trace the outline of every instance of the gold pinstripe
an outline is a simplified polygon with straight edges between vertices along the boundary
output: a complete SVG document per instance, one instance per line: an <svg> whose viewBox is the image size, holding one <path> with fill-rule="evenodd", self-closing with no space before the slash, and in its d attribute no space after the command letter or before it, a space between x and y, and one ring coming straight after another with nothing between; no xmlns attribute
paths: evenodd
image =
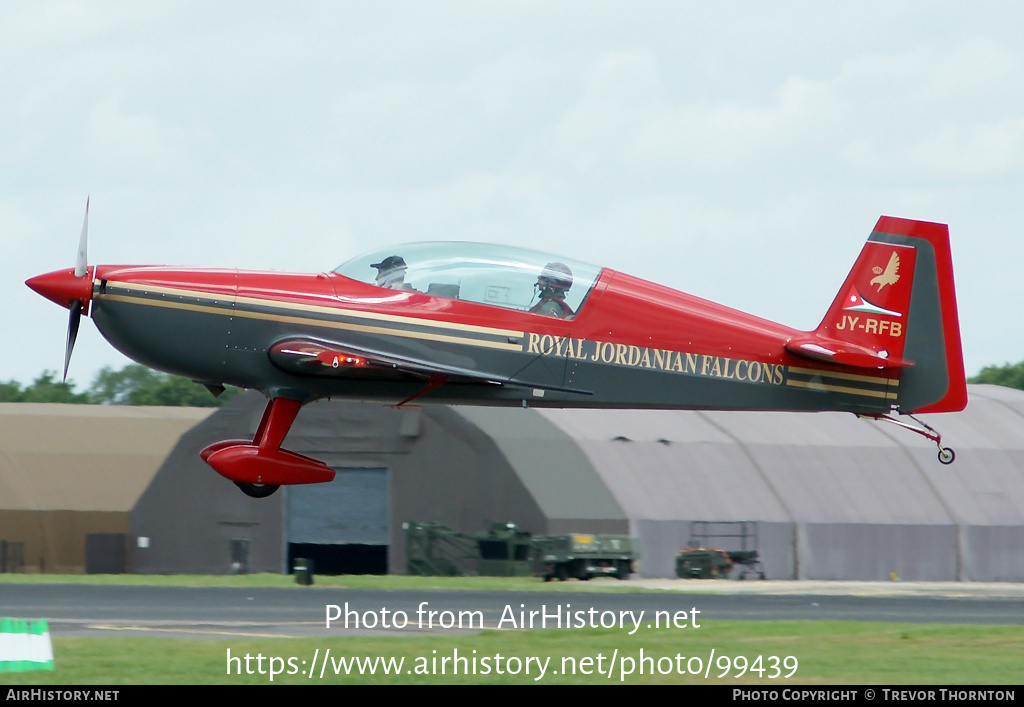
<svg viewBox="0 0 1024 707"><path fill-rule="evenodd" d="M526 333L480 326L428 320L412 317L258 298L201 292L178 288L112 281L112 287L143 293L152 293L224 303L216 306L157 300L151 298L111 294L95 295L96 299L221 315L310 326L457 344L520 352L523 345L457 336L405 330L382 326L365 325L295 316L238 310L232 307L232 302L304 312L311 312L388 322L502 336L525 338ZM889 399L898 398L895 392L803 381L787 380L787 385L807 389ZM898 381L870 376L826 371L790 366L788 370L792 373L863 382L889 386L898 386Z"/></svg>
<svg viewBox="0 0 1024 707"><path fill-rule="evenodd" d="M412 317L300 303L285 302L269 299L200 292L186 289L118 282L114 280L110 286L140 292L163 294L207 300L220 301L234 301L239 303L285 309L313 312L331 315L342 315L351 317L442 328L510 337L525 337L524 332L473 325L423 319ZM110 299L111 294L102 296Z"/></svg>
<svg viewBox="0 0 1024 707"><path fill-rule="evenodd" d="M822 391L844 393L865 396L889 399L895 399L899 396L894 392L869 390L811 382L788 380L786 385L790 386Z"/></svg>
<svg viewBox="0 0 1024 707"><path fill-rule="evenodd" d="M477 346L496 349L521 352L521 345L439 334L435 334L384 327L355 324L293 316L277 315L265 313L234 310L225 306L218 307L166 301L162 301L139 297L105 294L101 299L140 305L199 312L219 315L305 325L318 327L396 336L417 339ZM322 308L330 312L335 310L328 308Z"/></svg>
<svg viewBox="0 0 1024 707"><path fill-rule="evenodd" d="M790 366L788 371L805 375L813 375L828 378L833 378L874 383L880 385L893 385L898 386L898 380L892 380L884 378L854 374L826 371Z"/></svg>

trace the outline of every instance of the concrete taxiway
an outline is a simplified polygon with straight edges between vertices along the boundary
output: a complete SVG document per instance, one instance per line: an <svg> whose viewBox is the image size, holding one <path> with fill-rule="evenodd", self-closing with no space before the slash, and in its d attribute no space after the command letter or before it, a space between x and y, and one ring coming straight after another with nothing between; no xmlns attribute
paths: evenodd
<svg viewBox="0 0 1024 707"><path fill-rule="evenodd" d="M619 592L601 591L601 582L580 583L554 591L540 590L531 592L348 589L311 587L277 588L208 588L76 585L0 585L0 616L47 619L54 636L145 636L207 638L367 635L418 635L438 631L479 630L478 622L458 629L458 617L479 616L485 630L520 629L520 618L533 615L536 629L541 613L567 615L570 611L589 622L629 615L651 622L656 617L700 623L718 620L836 620L929 623L1024 624L1024 585L951 583L782 582L746 582L679 580L632 580L624 585L641 591ZM341 617L326 625L328 612L349 616L348 627Z"/></svg>

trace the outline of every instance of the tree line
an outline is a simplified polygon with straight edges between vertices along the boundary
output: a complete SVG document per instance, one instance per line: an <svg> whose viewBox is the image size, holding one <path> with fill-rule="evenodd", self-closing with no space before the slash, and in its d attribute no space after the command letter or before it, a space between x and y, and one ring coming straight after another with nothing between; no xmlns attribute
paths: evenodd
<svg viewBox="0 0 1024 707"><path fill-rule="evenodd" d="M215 397L202 385L185 378L155 371L139 364L129 364L118 370L108 367L101 369L88 389L78 392L73 381L61 382L56 371L46 370L30 384L25 386L14 380L0 383L0 402L32 402L152 406L174 406L219 407L239 391L228 387L222 395Z"/></svg>
<svg viewBox="0 0 1024 707"><path fill-rule="evenodd" d="M1024 360L1016 364L1006 364L1002 366L988 366L982 369L978 375L968 379L969 383L983 383L992 384L1024 390Z"/></svg>
<svg viewBox="0 0 1024 707"><path fill-rule="evenodd" d="M74 381L63 382L58 379L56 371L46 370L30 384L23 386L17 381L0 382L0 402L47 402L89 404L218 407L240 391L229 386L220 397L215 397L202 385L181 377L158 372L138 364L129 364L118 370L106 366L98 372L91 386L86 391L76 392ZM1019 363L984 367L977 376L967 379L971 383L987 383L1024 390L1024 360Z"/></svg>

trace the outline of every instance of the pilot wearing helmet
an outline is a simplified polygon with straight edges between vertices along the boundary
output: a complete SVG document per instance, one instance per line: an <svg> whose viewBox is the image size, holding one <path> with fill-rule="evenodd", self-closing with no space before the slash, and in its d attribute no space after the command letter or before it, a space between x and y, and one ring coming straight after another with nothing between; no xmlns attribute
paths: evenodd
<svg viewBox="0 0 1024 707"><path fill-rule="evenodd" d="M391 255L380 262L369 266L378 270L375 280L376 285L382 287L392 289L412 291L414 288L404 282L405 275L407 268L406 263L402 257L397 255Z"/></svg>
<svg viewBox="0 0 1024 707"><path fill-rule="evenodd" d="M535 286L539 292L540 300L529 312L560 318L569 318L574 316L574 311L564 300L573 283L572 271L564 263L553 262L546 265L539 276Z"/></svg>

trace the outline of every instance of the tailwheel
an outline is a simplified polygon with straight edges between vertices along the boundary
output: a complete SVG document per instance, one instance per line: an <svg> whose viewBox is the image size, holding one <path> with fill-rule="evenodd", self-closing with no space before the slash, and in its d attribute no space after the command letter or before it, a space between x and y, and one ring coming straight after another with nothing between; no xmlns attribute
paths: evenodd
<svg viewBox="0 0 1024 707"><path fill-rule="evenodd" d="M910 414L904 415L920 425L919 427L903 422L885 414L874 414L864 415L858 414L857 417L867 417L878 421L887 422L920 435L935 443L938 448L938 460L944 465L950 465L955 459L955 453L951 448L942 446L942 435L931 426Z"/></svg>
<svg viewBox="0 0 1024 707"><path fill-rule="evenodd" d="M279 485L273 485L255 484L240 482L235 482L242 492L248 496L255 498L266 498L273 494L279 489Z"/></svg>

